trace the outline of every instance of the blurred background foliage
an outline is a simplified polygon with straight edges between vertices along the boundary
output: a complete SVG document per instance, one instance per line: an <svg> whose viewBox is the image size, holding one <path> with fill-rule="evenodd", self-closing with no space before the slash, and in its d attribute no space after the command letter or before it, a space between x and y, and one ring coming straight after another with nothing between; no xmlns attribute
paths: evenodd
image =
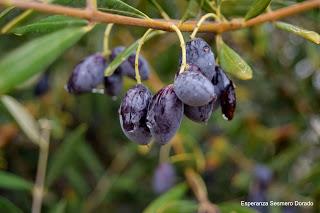
<svg viewBox="0 0 320 213"><path fill-rule="evenodd" d="M320 167L319 163L320 121L320 47L295 35L279 30L269 22L252 28L223 33L224 41L241 55L253 69L253 80L243 81L232 78L235 83L238 102L234 119L230 122L223 119L219 111L215 112L206 125L201 125L184 118L179 133L186 150L185 160L171 158L177 174L176 184L185 182L183 171L186 165L197 168L204 180L207 187L209 199L220 207L224 213L235 207L240 212L250 212L239 207L241 200L314 201L314 206L310 208L289 208L273 207L258 210L264 212L320 212ZM63 88L75 64L88 55L102 50L105 25L100 24L69 49L40 74L36 75L8 94L13 97L36 119L45 118L49 120L52 128L50 141L48 169L46 179L46 187L43 205L43 212L80 212L93 206L96 212L141 212L151 203L161 202L158 206L164 205L151 187L153 175L159 163L159 146L141 147L129 141L121 131L117 112L122 97L126 90L135 84L133 80L125 79L125 86L121 96L115 99L99 94L89 94L78 96L69 95ZM29 212L31 208L32 190L37 168L38 148L21 129L3 103L0 103L0 212ZM152 70L152 77L146 83L154 93L163 85L171 84L178 67L180 48L175 33L167 33L151 39L143 47L142 53L149 62ZM185 15L188 7L190 13L187 18L198 18L211 8L204 4L202 13L198 5L190 9L187 1L157 1L171 18L179 19ZM195 212L197 202L191 190L184 185L177 185L175 194L169 201L180 200L164 212ZM141 28L115 25L111 32L110 43L111 48L121 45L128 46L143 35L145 29ZM11 33L0 34L0 59L24 43L48 33L32 31L21 36ZM285 19L286 22L318 32L320 31L320 14L318 9ZM227 18L244 16L252 0L224 0L221 7L222 12ZM153 18L161 18L159 12L149 0L126 0L125 2ZM0 28L23 12L19 9L13 9L0 19ZM48 16L40 13L34 13L18 24L21 26L29 24ZM214 33L199 33L198 36L205 39L216 53ZM293 4L300 1L281 1L273 0L270 8L275 9ZM80 7L85 5L84 1L55 0L55 3ZM269 175L270 176L263 190L256 187ZM186 40L190 34L184 33Z"/></svg>

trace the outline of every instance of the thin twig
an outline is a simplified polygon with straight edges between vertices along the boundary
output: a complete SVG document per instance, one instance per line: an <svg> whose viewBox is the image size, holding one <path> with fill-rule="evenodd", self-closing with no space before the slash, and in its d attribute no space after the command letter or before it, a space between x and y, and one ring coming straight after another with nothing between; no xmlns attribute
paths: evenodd
<svg viewBox="0 0 320 213"><path fill-rule="evenodd" d="M168 31L173 31L171 25L173 23L179 26L180 31L187 32L192 32L196 25L196 21L188 21L179 25L179 20L174 20L170 21L151 19L142 19L107 13L99 11L89 11L85 9L75 8L36 2L17 0L0 0L0 5L11 6L26 9L33 9L37 11L52 14L58 14L70 16L85 19L92 21L104 23L111 23L134 26L137 26ZM234 19L230 21L222 22L209 22L203 23L199 29L199 32L220 32L218 33L249 27L266 22L274 21L315 8L320 8L320 0L308 0L303 2L290 6L276 10L272 12L265 13L258 16L245 22L238 19Z"/></svg>
<svg viewBox="0 0 320 213"><path fill-rule="evenodd" d="M34 187L33 192L33 194L32 213L40 213L41 211L42 202L44 193L44 187L46 172L47 163L49 150L49 145L50 131L51 129L50 124L48 120L42 120L41 119L40 124L42 130L39 141L39 145L40 150L38 162L36 178Z"/></svg>

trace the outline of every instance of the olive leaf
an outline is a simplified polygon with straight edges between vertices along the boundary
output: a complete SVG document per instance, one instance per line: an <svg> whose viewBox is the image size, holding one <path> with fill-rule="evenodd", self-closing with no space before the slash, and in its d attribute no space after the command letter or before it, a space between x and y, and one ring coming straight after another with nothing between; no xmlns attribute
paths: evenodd
<svg viewBox="0 0 320 213"><path fill-rule="evenodd" d="M86 126L82 125L77 128L77 129L70 133L62 143L57 151L55 152L50 160L47 177L47 185L50 186L59 175L64 172L67 167L67 166L76 156L77 155L73 154L77 149L78 148L78 144L83 140L83 135L86 129Z"/></svg>
<svg viewBox="0 0 320 213"><path fill-rule="evenodd" d="M67 49L76 43L89 29L85 27L78 28L72 28L61 30L45 36L35 39L31 41L19 48L6 55L0 62L0 95L8 92L34 75L44 70L54 61Z"/></svg>
<svg viewBox="0 0 320 213"><path fill-rule="evenodd" d="M32 142L38 145L39 145L40 140L40 128L37 122L29 112L25 109L23 105L13 98L9 96L2 96L1 100L5 106L17 122L23 131Z"/></svg>
<svg viewBox="0 0 320 213"><path fill-rule="evenodd" d="M153 213L169 202L173 202L174 201L179 200L183 197L187 190L187 185L184 183L183 183L176 185L176 186L168 191L167 192L156 199L151 203L149 205L143 212L144 213Z"/></svg>
<svg viewBox="0 0 320 213"><path fill-rule="evenodd" d="M98 6L99 10L111 12L120 14L125 15L137 17L142 18L148 18L148 16L139 10L120 0L102 0L104 1L99 1L99 2Z"/></svg>
<svg viewBox="0 0 320 213"><path fill-rule="evenodd" d="M197 212L198 208L198 206L197 202L190 200L172 200L174 201L169 201L159 208L156 212L174 213L179 212L188 213L192 213Z"/></svg>
<svg viewBox="0 0 320 213"><path fill-rule="evenodd" d="M136 49L138 46L138 44L139 40L136 41L119 54L117 56L108 66L105 71L105 76L111 76L113 73L121 63L127 59ZM153 31L147 36L144 42L145 42L155 36L161 34L165 32L161 31Z"/></svg>
<svg viewBox="0 0 320 213"><path fill-rule="evenodd" d="M0 171L0 188L3 188L13 190L24 190L31 191L33 187L33 183L26 180L14 174L8 172L2 171Z"/></svg>
<svg viewBox="0 0 320 213"><path fill-rule="evenodd" d="M248 80L252 78L252 70L250 66L241 58L241 56L232 49L226 44L224 43L222 39L217 40L218 50L218 54L219 64L221 65L222 69L240 79L244 80Z"/></svg>
<svg viewBox="0 0 320 213"><path fill-rule="evenodd" d="M55 31L61 29L69 27L82 26L88 25L88 21L81 19L74 18L60 15L54 15L42 19L33 23L20 27L18 27L12 30L12 32L18 35L21 35L29 33L47 33Z"/></svg>
<svg viewBox="0 0 320 213"><path fill-rule="evenodd" d="M276 22L275 25L278 28L295 34L308 40L317 44L320 44L320 36L317 32L313 31L310 31L297 26L293 25L283 22Z"/></svg>
<svg viewBox="0 0 320 213"><path fill-rule="evenodd" d="M15 205L15 204L11 202L11 201L6 198L1 196L0 199L0 208L2 212L11 213L23 213L23 211L16 206Z"/></svg>
<svg viewBox="0 0 320 213"><path fill-rule="evenodd" d="M256 210L253 209L248 207L243 206L238 203L234 202L226 202L224 203L218 204L219 210L220 208L221 213L228 213L232 212L243 213L257 213Z"/></svg>
<svg viewBox="0 0 320 213"><path fill-rule="evenodd" d="M49 213L62 213L66 212L67 201L65 199L61 199L59 202L52 207L50 208Z"/></svg>
<svg viewBox="0 0 320 213"><path fill-rule="evenodd" d="M198 3L197 0L190 0L188 3L187 8L184 13L181 19L181 22L183 22L191 18L192 18L196 17L198 13L200 8Z"/></svg>
<svg viewBox="0 0 320 213"><path fill-rule="evenodd" d="M256 16L260 14L267 8L271 1L272 0L255 0L251 5L251 6L245 16L245 20L247 20Z"/></svg>
<svg viewBox="0 0 320 213"><path fill-rule="evenodd" d="M228 17L240 16L244 16L247 12L249 10L251 3L252 5L253 0L223 0L221 3L221 10L222 14Z"/></svg>

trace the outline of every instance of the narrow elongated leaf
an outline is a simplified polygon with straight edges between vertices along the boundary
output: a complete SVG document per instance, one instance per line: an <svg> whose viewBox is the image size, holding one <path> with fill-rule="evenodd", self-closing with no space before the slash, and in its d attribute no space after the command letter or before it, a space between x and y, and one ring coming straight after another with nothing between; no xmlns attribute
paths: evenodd
<svg viewBox="0 0 320 213"><path fill-rule="evenodd" d="M63 173L67 166L76 156L74 153L76 151L78 143L82 140L86 127L82 125L75 130L69 135L67 137L62 143L59 148L53 155L49 165L48 173L47 178L47 183L49 187L59 175Z"/></svg>
<svg viewBox="0 0 320 213"><path fill-rule="evenodd" d="M0 171L0 188L2 188L14 190L31 190L33 186L34 185L30 182L20 177L10 173L4 171Z"/></svg>
<svg viewBox="0 0 320 213"><path fill-rule="evenodd" d="M199 11L200 7L200 6L197 1L198 0L190 0L188 3L188 5L182 17L181 22L183 22L191 18L192 18L196 17Z"/></svg>
<svg viewBox="0 0 320 213"><path fill-rule="evenodd" d="M71 166L67 169L66 174L66 175L71 186L75 189L77 193L83 197L85 197L85 196L90 190L89 186L83 175L73 167Z"/></svg>
<svg viewBox="0 0 320 213"><path fill-rule="evenodd" d="M252 4L245 17L245 20L247 20L256 16L260 14L267 8L271 1L272 0L255 0Z"/></svg>
<svg viewBox="0 0 320 213"><path fill-rule="evenodd" d="M66 208L67 204L66 200L63 199L61 200L55 205L50 209L49 213L62 213L66 212Z"/></svg>
<svg viewBox="0 0 320 213"><path fill-rule="evenodd" d="M40 131L40 130L39 126L37 122L29 112L25 109L23 105L22 105L17 101L13 98L9 96L2 96L1 100L11 114L19 125L23 131L32 142L38 145L39 145Z"/></svg>
<svg viewBox="0 0 320 213"><path fill-rule="evenodd" d="M229 213L233 212L240 213L257 213L257 211L253 209L248 207L242 206L238 203L230 202L225 202L227 203L222 203L218 205L221 212L222 213Z"/></svg>
<svg viewBox="0 0 320 213"><path fill-rule="evenodd" d="M158 212L158 208L159 209L163 206L169 202L173 202L174 201L179 200L183 197L187 190L187 187L185 183L181 183L183 184L180 184L171 189L164 194L159 197L150 204L149 205L143 212L144 213L153 213Z"/></svg>
<svg viewBox="0 0 320 213"><path fill-rule="evenodd" d="M187 200L175 200L170 202L168 202L164 205L159 208L156 212L163 213L174 213L179 212L188 213L192 213L197 212L198 206L198 205L195 201Z"/></svg>
<svg viewBox="0 0 320 213"><path fill-rule="evenodd" d="M116 12L123 14L132 14L129 16L134 16L142 18L148 18L148 16L142 12L126 3L120 0L103 0L102 2L101 0L98 6L100 8L98 9L105 10Z"/></svg>
<svg viewBox="0 0 320 213"><path fill-rule="evenodd" d="M0 197L0 208L1 212L12 213L22 213L23 211L14 205L11 201L4 197Z"/></svg>
<svg viewBox="0 0 320 213"><path fill-rule="evenodd" d="M59 15L54 15L45 18L33 23L21 27L15 28L12 32L16 34L21 35L29 33L47 33L55 31L61 29L69 27L82 26L88 25L88 21L82 19L78 19L70 17Z"/></svg>
<svg viewBox="0 0 320 213"><path fill-rule="evenodd" d="M85 141L81 141L81 142L79 145L77 152L83 162L87 167L93 174L96 178L99 178L103 173L103 167L99 160L90 146Z"/></svg>
<svg viewBox="0 0 320 213"><path fill-rule="evenodd" d="M221 1L221 10L223 14L224 15L228 17L243 16L246 14L252 4L254 0L225 0Z"/></svg>
<svg viewBox="0 0 320 213"><path fill-rule="evenodd" d="M4 57L0 62L0 94L8 92L15 87L31 77L37 73L43 71L55 60L67 49L73 45L88 31L88 28L83 27L81 28L75 28L65 29L42 37L31 41L19 48L13 51Z"/></svg>
<svg viewBox="0 0 320 213"><path fill-rule="evenodd" d="M121 63L127 59L136 49L138 46L138 44L139 40L137 40L122 52L119 54L117 56L109 65L106 69L105 72L105 76L109 76L113 74L113 73ZM146 41L159 34L164 33L163 31L152 31L147 37L145 41Z"/></svg>
<svg viewBox="0 0 320 213"><path fill-rule="evenodd" d="M218 54L219 62L222 68L227 72L243 80L247 80L252 78L252 70L250 66L242 59L240 55L239 55L232 49L224 43L221 38L218 42Z"/></svg>
<svg viewBox="0 0 320 213"><path fill-rule="evenodd" d="M14 10L14 7L9 7L0 12L0 19L7 15L13 8Z"/></svg>
<svg viewBox="0 0 320 213"><path fill-rule="evenodd" d="M313 31L310 31L297 26L282 22L276 22L276 27L278 27L278 28L286 31L289 32L293 33L304 38L317 44L320 44L320 36L317 32Z"/></svg>

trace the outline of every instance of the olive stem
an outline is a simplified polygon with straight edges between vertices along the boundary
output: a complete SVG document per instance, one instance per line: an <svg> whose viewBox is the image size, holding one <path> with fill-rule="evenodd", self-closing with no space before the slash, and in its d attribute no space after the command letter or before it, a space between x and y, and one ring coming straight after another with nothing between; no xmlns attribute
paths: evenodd
<svg viewBox="0 0 320 213"><path fill-rule="evenodd" d="M179 39L180 43L181 50L182 54L182 58L181 65L179 73L182 73L185 69L187 64L186 61L186 47L184 39L182 34L178 27L175 25L173 24L169 27L175 31Z"/></svg>
<svg viewBox="0 0 320 213"><path fill-rule="evenodd" d="M104 33L103 49L103 56L105 57L109 56L111 52L109 46L109 39L112 28L114 24L112 23L111 23L107 25Z"/></svg>
<svg viewBox="0 0 320 213"><path fill-rule="evenodd" d="M169 142L168 144L161 146L160 150L159 163L163 163L168 162L170 161L169 157L170 155L171 145Z"/></svg>
<svg viewBox="0 0 320 213"><path fill-rule="evenodd" d="M205 20L211 17L217 20L218 20L218 16L216 14L212 13L209 13L201 17L199 21L197 22L196 26L193 31L191 35L190 36L191 39L194 39L199 29L199 28Z"/></svg>
<svg viewBox="0 0 320 213"><path fill-rule="evenodd" d="M171 24L178 24L180 20L174 20L168 21L148 18L146 19L136 18L97 11L92 12L81 8L75 8L51 4L37 2L35 1L9 0L0 0L0 5L3 5L7 7L13 6L24 9L32 9L36 11L52 14L57 14L80 18L102 23L114 23L118 24L143 27L167 31L173 31ZM250 27L267 22L278 20L296 14L309 10L320 7L320 0L308 0L267 13L264 13L256 17L244 22L235 19L228 21L213 23L203 23L199 30L201 32L222 32L235 30ZM187 21L178 26L180 30L186 32L192 32L196 23L193 21Z"/></svg>
<svg viewBox="0 0 320 213"><path fill-rule="evenodd" d="M139 68L139 56L142 46L143 45L145 41L147 36L154 30L152 29L148 29L144 34L139 40L138 42L138 46L136 51L135 60L135 77L138 84L141 84L141 78Z"/></svg>

